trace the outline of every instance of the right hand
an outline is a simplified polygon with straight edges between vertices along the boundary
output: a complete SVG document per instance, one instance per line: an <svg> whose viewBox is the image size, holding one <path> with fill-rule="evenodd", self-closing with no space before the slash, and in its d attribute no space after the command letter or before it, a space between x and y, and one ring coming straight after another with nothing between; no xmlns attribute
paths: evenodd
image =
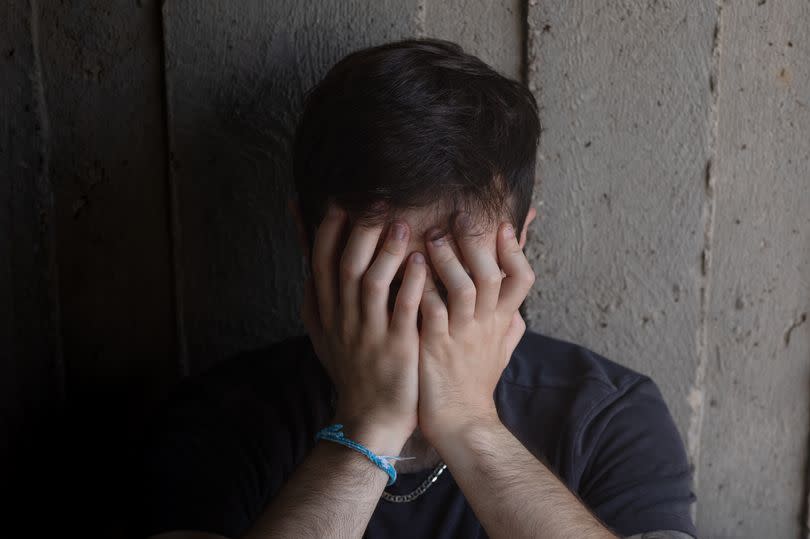
<svg viewBox="0 0 810 539"><path fill-rule="evenodd" d="M403 279L394 304L393 312L389 312L389 288L398 270L406 258L409 234L408 223L396 221L389 226L379 253L373 258L384 227L358 224L352 228L341 255L347 213L332 203L316 234L311 259L312 275L307 281L301 315L318 357L334 383L338 396L335 422L343 423L346 436L367 446L377 454L397 455L417 424L419 341L417 315L427 271L423 254L416 252L408 257ZM402 227L402 238L395 238L396 227Z"/></svg>

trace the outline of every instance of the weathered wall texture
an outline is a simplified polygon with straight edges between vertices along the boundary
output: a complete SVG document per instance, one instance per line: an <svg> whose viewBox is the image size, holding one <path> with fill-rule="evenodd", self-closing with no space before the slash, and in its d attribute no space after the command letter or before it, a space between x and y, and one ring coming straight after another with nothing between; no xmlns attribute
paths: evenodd
<svg viewBox="0 0 810 539"><path fill-rule="evenodd" d="M0 33L0 390L2 454L20 453L51 434L40 426L58 423L61 403L72 409L69 432L82 434L72 449L61 448L62 461L121 472L113 456L122 436L112 425L132 422L182 374L197 372L230 355L304 330L297 318L303 265L286 205L291 189L289 144L304 92L336 61L351 50L404 37L435 36L456 41L503 72L528 84L540 102L543 133L538 156L536 202L541 217L532 226L527 250L539 278L525 311L532 329L577 342L655 378L681 430L695 468L698 526L704 537L807 537L808 445L810 438L810 123L810 4L805 0L727 2L704 0L531 0L169 1L54 3L14 0L0 6L5 32Z"/></svg>
<svg viewBox="0 0 810 539"><path fill-rule="evenodd" d="M537 202L542 205L534 243L529 247L539 279L530 300L530 326L584 343L609 357L656 377L679 425L686 426L691 412L685 398L693 384L698 361L695 339L701 319L701 254L703 247L704 174L709 155L710 68L715 11L712 2L595 2L562 0L542 2L531 8L529 83L538 97L544 130L539 157Z"/></svg>
<svg viewBox="0 0 810 539"><path fill-rule="evenodd" d="M530 327L580 342L650 375L659 383L687 442L696 475L698 529L707 537L796 537L805 534L808 428L810 424L810 334L806 322L810 299L810 65L810 3L741 1L596 2L560 1L530 2L528 82L539 98L545 130L539 157L541 218L529 250L539 277L530 310Z"/></svg>
<svg viewBox="0 0 810 539"><path fill-rule="evenodd" d="M810 2L767 2L767 8L751 1L725 4L721 13L716 146L709 196L713 198L715 207L712 225L705 358L703 425L699 443L698 516L705 534L712 537L795 537L805 528L807 485L810 382L810 234Z"/></svg>

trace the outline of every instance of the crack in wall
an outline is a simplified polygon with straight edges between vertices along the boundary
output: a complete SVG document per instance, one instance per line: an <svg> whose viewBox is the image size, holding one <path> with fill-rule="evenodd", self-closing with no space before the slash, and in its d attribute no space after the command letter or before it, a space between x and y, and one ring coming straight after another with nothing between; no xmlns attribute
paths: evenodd
<svg viewBox="0 0 810 539"><path fill-rule="evenodd" d="M171 86L167 74L167 66L168 62L166 44L166 37L169 31L166 13L170 4L165 1L158 6L156 16L160 19L159 24L161 29L160 40L162 66L161 70L163 87L163 126L165 131L166 151L165 175L167 180L169 235L170 239L173 295L173 299L175 315L175 336L177 355L177 367L180 377L188 376L191 371L188 355L188 346L185 327L184 274L182 260L182 231L179 212L179 200L177 180L173 170L173 134L170 125Z"/></svg>
<svg viewBox="0 0 810 539"><path fill-rule="evenodd" d="M529 33L531 24L529 18L529 0L525 0L520 3L521 16L520 18L521 24L519 30L521 33L519 41L520 45L520 70L519 74L521 82L528 87L529 83L529 62L530 46Z"/></svg>
<svg viewBox="0 0 810 539"><path fill-rule="evenodd" d="M693 385L687 397L691 412L687 435L687 450L693 473L694 491L699 482L701 438L705 407L705 376L710 353L708 327L710 316L712 250L716 203L716 163L719 122L719 99L718 84L720 71L722 0L717 0L715 4L715 21L708 84L711 98L708 113L708 133L707 140L708 156L704 173L704 184L705 198L702 211L704 228L703 245L699 262L700 266L699 309L696 343L697 362ZM692 508L692 519L697 521L697 503Z"/></svg>
<svg viewBox="0 0 810 539"><path fill-rule="evenodd" d="M426 35L426 20L427 0L418 0L416 8L415 18L416 32L416 36L419 38L424 38Z"/></svg>

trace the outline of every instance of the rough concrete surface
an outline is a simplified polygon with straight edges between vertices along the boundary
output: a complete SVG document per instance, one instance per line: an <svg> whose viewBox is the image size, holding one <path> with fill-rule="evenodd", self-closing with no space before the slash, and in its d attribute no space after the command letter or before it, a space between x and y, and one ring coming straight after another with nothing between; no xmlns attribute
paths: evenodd
<svg viewBox="0 0 810 539"><path fill-rule="evenodd" d="M540 217L527 250L539 278L528 301L529 326L544 332L584 344L612 359L652 376L661 388L685 439L691 413L686 397L692 388L698 363L696 342L701 316L701 256L703 245L704 176L709 154L710 64L715 13L713 1L621 2L557 1L529 3L529 84L539 100L543 130L538 161L539 188L536 195Z"/></svg>
<svg viewBox="0 0 810 539"><path fill-rule="evenodd" d="M539 279L529 309L531 327L579 342L650 375L659 383L679 425L695 468L698 528L704 537L796 537L805 534L810 360L808 341L808 263L810 259L810 127L807 29L810 25L808 2L615 2L608 4L561 2L529 2L529 81L540 102L544 129L539 162L541 218L529 247Z"/></svg>
<svg viewBox="0 0 810 539"><path fill-rule="evenodd" d="M712 189L716 202L710 265L711 289L708 320L704 410L698 474L698 526L706 537L754 537L793 538L807 535L804 522L810 421L810 312L810 61L810 3L803 1L784 2L738 2L723 5L720 27L720 64L718 84L718 134Z"/></svg>
<svg viewBox="0 0 810 539"><path fill-rule="evenodd" d="M424 5L423 35L446 39L457 42L468 52L476 55L504 75L519 80L523 78L524 55L525 2L518 0L425 0Z"/></svg>

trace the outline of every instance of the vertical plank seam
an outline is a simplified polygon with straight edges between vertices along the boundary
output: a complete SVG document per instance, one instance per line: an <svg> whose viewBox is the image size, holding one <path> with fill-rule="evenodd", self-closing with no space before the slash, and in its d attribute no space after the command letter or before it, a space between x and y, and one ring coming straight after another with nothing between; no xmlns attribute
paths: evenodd
<svg viewBox="0 0 810 539"><path fill-rule="evenodd" d="M47 103L45 98L44 79L40 46L40 32L39 23L40 9L38 0L31 0L29 4L30 12L30 29L34 59L33 72L33 86L36 93L37 111L37 120L40 126L39 137L41 142L39 170L37 176L37 198L40 216L47 216L47 229L42 235L42 226L40 230L47 248L47 285L48 303L50 307L50 341L53 364L53 374L58 400L64 402L67 394L66 379L66 368L64 360L61 325L61 307L59 289L59 277L54 226L54 200L53 187L50 183L50 127Z"/></svg>
<svg viewBox="0 0 810 539"><path fill-rule="evenodd" d="M539 47L539 41L540 37L531 16L532 7L536 6L537 0L524 0L523 5L523 40L524 44L523 49L523 72L521 75L523 81L539 102L539 95L540 90L535 83L533 76L535 71L536 59L536 52ZM541 145L542 143L542 121L541 123Z"/></svg>
<svg viewBox="0 0 810 539"><path fill-rule="evenodd" d="M181 377L189 376L190 370L187 349L184 312L184 275L182 261L182 232L179 215L179 203L176 177L173 173L173 151L174 143L170 127L171 109L171 89L167 74L167 58L166 37L168 30L166 12L168 8L168 2L164 1L156 4L161 32L160 36L161 58L161 74L163 89L163 123L166 145L164 169L166 178L169 204L168 209L169 237L170 241L173 307L175 316L175 337L177 349L177 369Z"/></svg>
<svg viewBox="0 0 810 539"><path fill-rule="evenodd" d="M708 328L710 315L712 250L716 205L716 170L717 144L719 125L719 93L718 89L720 72L722 0L715 0L715 22L709 68L709 84L710 98L708 112L708 123L707 144L708 156L704 171L704 201L702 213L704 231L702 252L700 258L699 319L697 327L698 334L696 339L697 361L693 385L687 397L691 412L687 436L687 447L693 471L694 490L699 482L701 440L705 409L705 377L710 355ZM692 520L697 520L697 503L692 508Z"/></svg>
<svg viewBox="0 0 810 539"><path fill-rule="evenodd" d="M519 32L520 50L518 53L520 56L520 80L524 85L528 87L529 81L529 24L529 0L523 0L520 4L520 23Z"/></svg>

